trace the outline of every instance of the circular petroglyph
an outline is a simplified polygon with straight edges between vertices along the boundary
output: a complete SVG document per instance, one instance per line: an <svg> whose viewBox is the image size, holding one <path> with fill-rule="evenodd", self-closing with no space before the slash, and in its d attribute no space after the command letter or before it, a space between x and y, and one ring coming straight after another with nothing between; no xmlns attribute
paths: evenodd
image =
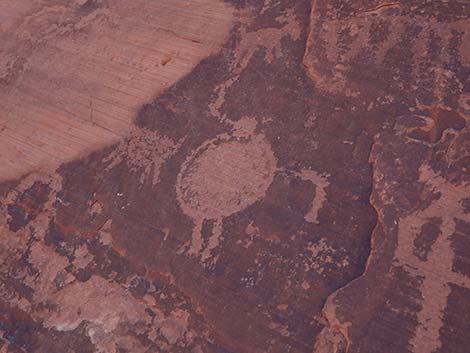
<svg viewBox="0 0 470 353"><path fill-rule="evenodd" d="M178 187L181 205L186 213L194 218L204 217L211 219L217 219L228 216L247 207L264 195L272 180L276 166L273 153L269 145L262 140L257 139L246 142L232 141L208 146L204 151L194 158L189 160L183 168L178 179Z"/></svg>
<svg viewBox="0 0 470 353"><path fill-rule="evenodd" d="M222 231L222 219L242 210L251 205L264 196L273 179L277 169L275 157L270 145L262 135L255 134L251 136L242 138L219 138L205 143L192 154L184 163L177 179L177 194L178 200L185 214L189 215L195 222L191 247L188 252L192 254L198 254L203 248L203 242L200 232L204 220L213 220L212 235L201 255L203 261L208 258L212 249L218 245L218 238Z"/></svg>

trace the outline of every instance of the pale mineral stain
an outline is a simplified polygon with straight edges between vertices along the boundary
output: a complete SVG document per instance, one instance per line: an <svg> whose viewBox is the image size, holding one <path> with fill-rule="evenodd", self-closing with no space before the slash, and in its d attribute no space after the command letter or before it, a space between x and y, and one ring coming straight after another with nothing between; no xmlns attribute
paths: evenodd
<svg viewBox="0 0 470 353"><path fill-rule="evenodd" d="M74 255L73 265L78 269L83 269L93 261L93 255L90 254L87 247L84 245L80 245L75 251L73 255Z"/></svg>
<svg viewBox="0 0 470 353"><path fill-rule="evenodd" d="M319 239L321 240L315 243L310 243L307 248L311 255L308 260L305 264L304 263L306 271L313 270L322 275L325 275L326 269L327 266L332 265L342 268L349 266L349 259L346 257L341 249L335 249L329 245L327 243L325 239Z"/></svg>
<svg viewBox="0 0 470 353"><path fill-rule="evenodd" d="M104 224L99 231L99 240L101 244L106 245L112 245L113 240L111 232L112 222L111 218L104 223Z"/></svg>
<svg viewBox="0 0 470 353"><path fill-rule="evenodd" d="M77 246L73 251L73 259L56 252L53 246L46 245L46 236L52 219L56 217L56 203L59 199L57 195L61 190L61 177L56 174L51 175L35 173L25 178L0 201L0 256L5 269L13 268L20 259L26 260L32 270L19 273L24 284L32 289L32 298L26 298L17 292L9 290L7 286L0 286L0 294L10 306L28 312L34 320L41 322L46 327L61 331L71 331L84 324L85 331L98 352L115 352L118 347L137 353L149 351L133 335L121 330L124 325L140 326L142 334L147 335L156 343L164 339L173 344L182 345L191 343L194 334L189 325L189 312L174 306L168 315L163 314L153 297L146 296L144 300L135 299L128 290L130 283L120 284L96 275L85 282L80 282L67 270L72 264L75 269L83 269L95 260L86 245ZM15 232L9 231L7 205L14 202L37 182L47 184L50 190L48 199L44 203L39 214L24 227ZM108 220L100 229L103 244L110 244L112 239L103 239L104 234L110 237L111 220ZM149 309L154 313L153 317L149 315Z"/></svg>
<svg viewBox="0 0 470 353"><path fill-rule="evenodd" d="M180 340L185 336L188 330L189 320L190 315L187 311L177 308L170 313L160 324L160 331L170 344L174 344Z"/></svg>

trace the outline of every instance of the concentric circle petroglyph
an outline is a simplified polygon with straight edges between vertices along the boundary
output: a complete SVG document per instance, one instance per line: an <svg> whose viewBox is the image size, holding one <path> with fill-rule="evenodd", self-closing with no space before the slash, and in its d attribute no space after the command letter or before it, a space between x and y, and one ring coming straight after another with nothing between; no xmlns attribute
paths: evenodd
<svg viewBox="0 0 470 353"><path fill-rule="evenodd" d="M200 257L204 260L210 256L210 251L218 245L218 239L222 231L222 219L240 211L253 204L264 196L273 179L277 168L276 159L270 145L262 135L254 135L247 138L235 139L228 138L224 139L219 138L208 142L199 147L185 162L182 167L177 179L177 195L179 203L184 213L191 217L195 223L191 247L187 253L198 254L203 247L200 231L204 220L213 220L212 236Z"/></svg>

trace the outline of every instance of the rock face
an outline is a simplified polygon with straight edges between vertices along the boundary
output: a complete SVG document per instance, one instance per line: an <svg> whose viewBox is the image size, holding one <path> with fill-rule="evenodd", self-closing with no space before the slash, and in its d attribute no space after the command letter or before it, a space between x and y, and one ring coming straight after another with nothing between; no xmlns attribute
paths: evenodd
<svg viewBox="0 0 470 353"><path fill-rule="evenodd" d="M0 7L0 98L3 110L0 119L0 180L11 179L33 171L55 169L61 164L118 141L132 128L134 117L142 105L187 74L203 59L219 50L227 39L233 20L233 9L221 0L198 0L194 1L172 0L147 1L105 0L30 0L26 1L2 0Z"/></svg>
<svg viewBox="0 0 470 353"><path fill-rule="evenodd" d="M470 342L470 9L465 1L408 1L396 2L327 0L235 1L6 1L0 4L0 265L0 352L341 353L467 353Z"/></svg>

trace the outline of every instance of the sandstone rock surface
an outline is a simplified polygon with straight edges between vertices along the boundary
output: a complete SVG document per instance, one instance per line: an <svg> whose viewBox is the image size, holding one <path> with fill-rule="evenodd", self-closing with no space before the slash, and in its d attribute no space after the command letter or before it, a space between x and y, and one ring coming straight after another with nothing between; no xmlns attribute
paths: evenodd
<svg viewBox="0 0 470 353"><path fill-rule="evenodd" d="M97 0L3 0L0 9L0 352L324 353L469 353L470 339L470 7L467 1L228 0L123 1Z"/></svg>

